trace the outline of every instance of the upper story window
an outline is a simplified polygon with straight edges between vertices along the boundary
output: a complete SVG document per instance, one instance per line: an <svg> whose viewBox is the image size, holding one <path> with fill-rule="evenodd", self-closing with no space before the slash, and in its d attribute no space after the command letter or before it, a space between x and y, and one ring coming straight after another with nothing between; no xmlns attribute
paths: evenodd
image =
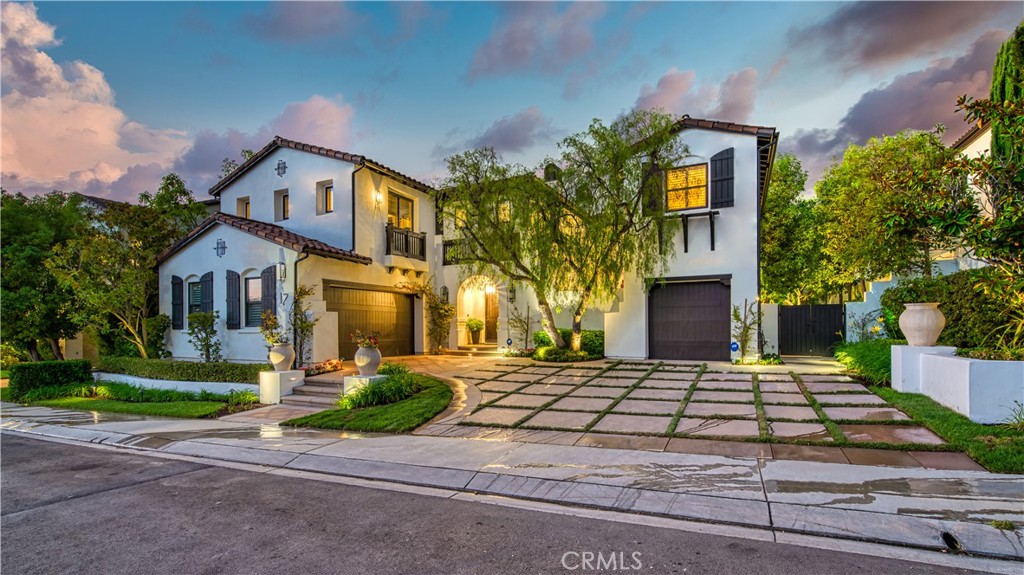
<svg viewBox="0 0 1024 575"><path fill-rule="evenodd" d="M316 211L317 215L322 215L334 212L333 184L333 180L326 180L316 183Z"/></svg>
<svg viewBox="0 0 1024 575"><path fill-rule="evenodd" d="M708 163L692 165L666 170L666 205L668 211L672 211L708 207L707 191L708 173Z"/></svg>
<svg viewBox="0 0 1024 575"><path fill-rule="evenodd" d="M190 314L200 312L202 309L202 286L201 282L189 282L187 291L188 297L188 302L187 313Z"/></svg>
<svg viewBox="0 0 1024 575"><path fill-rule="evenodd" d="M236 215L240 217L251 218L250 200L248 196L244 197L236 199Z"/></svg>
<svg viewBox="0 0 1024 575"><path fill-rule="evenodd" d="M245 313L245 327L257 327L261 325L262 303L262 292L261 277L257 277L245 278L244 291Z"/></svg>
<svg viewBox="0 0 1024 575"><path fill-rule="evenodd" d="M411 230L413 229L413 203L412 199L400 195L393 192L389 192L388 197L388 224L394 227Z"/></svg>
<svg viewBox="0 0 1024 575"><path fill-rule="evenodd" d="M275 221L280 221L289 219L290 213L289 189L283 189L274 191L275 217Z"/></svg>

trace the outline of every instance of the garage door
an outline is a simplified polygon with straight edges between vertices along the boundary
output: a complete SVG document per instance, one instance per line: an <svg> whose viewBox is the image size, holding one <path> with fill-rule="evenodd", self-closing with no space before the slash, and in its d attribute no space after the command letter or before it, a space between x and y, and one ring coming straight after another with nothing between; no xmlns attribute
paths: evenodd
<svg viewBox="0 0 1024 575"><path fill-rule="evenodd" d="M357 347L350 342L350 335L357 329L367 332L378 331L380 335L379 348L383 356L408 355L413 354L413 309L412 296L407 294L347 288L330 287L326 291L327 310L338 312L339 342L339 354L346 359L351 359L354 355Z"/></svg>
<svg viewBox="0 0 1024 575"><path fill-rule="evenodd" d="M649 297L648 315L649 357L657 359L710 360L730 360L730 287L717 280L709 281L653 285Z"/></svg>

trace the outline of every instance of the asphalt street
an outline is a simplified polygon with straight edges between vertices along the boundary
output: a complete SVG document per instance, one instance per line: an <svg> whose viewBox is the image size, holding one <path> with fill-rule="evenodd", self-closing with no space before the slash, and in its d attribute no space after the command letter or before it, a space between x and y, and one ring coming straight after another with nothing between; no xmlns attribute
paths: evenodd
<svg viewBox="0 0 1024 575"><path fill-rule="evenodd" d="M672 574L950 574L970 571L883 558L610 521L247 471L24 438L5 433L0 440L0 569L5 575L154 573L181 574L434 574L627 573Z"/></svg>

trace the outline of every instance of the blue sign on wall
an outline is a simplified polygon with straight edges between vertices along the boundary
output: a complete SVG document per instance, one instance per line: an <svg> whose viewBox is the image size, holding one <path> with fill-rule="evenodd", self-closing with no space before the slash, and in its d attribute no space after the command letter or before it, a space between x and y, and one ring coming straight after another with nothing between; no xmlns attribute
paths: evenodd
<svg viewBox="0 0 1024 575"><path fill-rule="evenodd" d="M506 344L509 346L511 346L513 342L514 341L510 338L506 340Z"/></svg>
<svg viewBox="0 0 1024 575"><path fill-rule="evenodd" d="M735 352L739 351L739 344L736 342L732 342L730 346L731 352Z"/></svg>

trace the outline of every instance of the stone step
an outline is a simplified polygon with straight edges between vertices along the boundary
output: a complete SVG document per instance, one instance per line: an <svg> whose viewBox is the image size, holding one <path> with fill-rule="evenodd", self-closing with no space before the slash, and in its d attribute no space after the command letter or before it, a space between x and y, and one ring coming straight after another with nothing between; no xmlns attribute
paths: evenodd
<svg viewBox="0 0 1024 575"><path fill-rule="evenodd" d="M446 350L444 355L455 356L478 357L500 357L504 356L494 348L481 348L473 349L472 348L464 349L463 348Z"/></svg>
<svg viewBox="0 0 1024 575"><path fill-rule="evenodd" d="M294 394L281 397L281 404L311 407L330 408L336 408L339 397L329 398L329 397L314 395L299 395Z"/></svg>
<svg viewBox="0 0 1024 575"><path fill-rule="evenodd" d="M339 384L311 384L308 383L294 387L292 393L296 395L320 396L336 398L340 395L341 387Z"/></svg>

